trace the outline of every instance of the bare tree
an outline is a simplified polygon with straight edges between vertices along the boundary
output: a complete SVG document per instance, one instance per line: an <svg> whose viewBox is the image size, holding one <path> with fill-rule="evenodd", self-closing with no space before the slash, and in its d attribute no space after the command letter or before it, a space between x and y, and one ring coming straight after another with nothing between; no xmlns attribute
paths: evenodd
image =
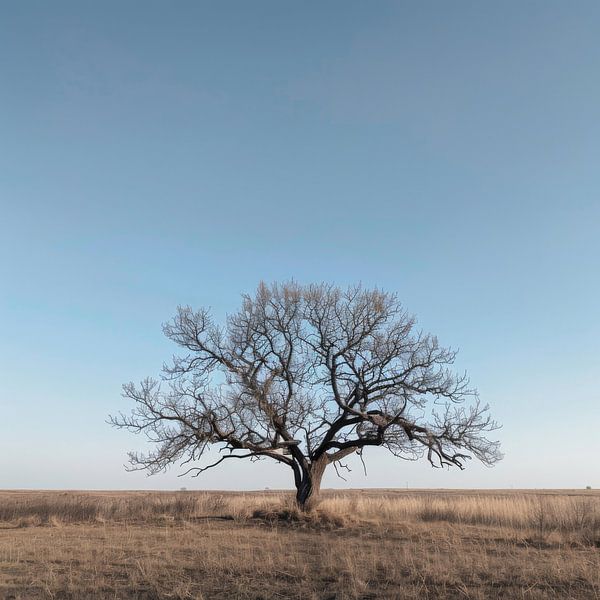
<svg viewBox="0 0 600 600"><path fill-rule="evenodd" d="M416 459L425 453L431 465L463 468L465 461L473 456L489 466L501 458L497 442L488 440L484 434L497 428L466 377L450 370L457 352L440 346L436 338L415 330L415 319L406 313L394 294L355 286L345 290L326 284L303 286L293 283L266 285L261 282L254 296L244 295L241 309L218 327L206 311L180 307L174 319L163 326L165 335L185 350L164 367L160 381L146 378L140 385L124 384L124 396L136 402L131 414L110 417L113 425L146 435L156 446L148 453L130 453L130 469L159 473L175 462L188 465L186 473L198 474L229 459L272 459L292 469L299 508L308 509L315 505L325 467L332 464L337 470L351 453L363 457L366 447L382 446L399 458ZM211 445L219 446L220 456L214 463L198 467L197 462Z"/></svg>

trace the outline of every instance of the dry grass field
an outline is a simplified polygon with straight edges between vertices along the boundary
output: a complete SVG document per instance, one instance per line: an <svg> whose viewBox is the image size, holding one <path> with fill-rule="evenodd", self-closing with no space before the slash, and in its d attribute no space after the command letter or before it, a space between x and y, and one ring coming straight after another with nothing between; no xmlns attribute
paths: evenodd
<svg viewBox="0 0 600 600"><path fill-rule="evenodd" d="M349 492L325 492L322 504L309 518L297 513L287 493L153 492L102 493L0 491L0 598L18 600L45 598L58 599L250 599L453 598L600 599L600 494L595 491L440 491L358 490Z"/></svg>

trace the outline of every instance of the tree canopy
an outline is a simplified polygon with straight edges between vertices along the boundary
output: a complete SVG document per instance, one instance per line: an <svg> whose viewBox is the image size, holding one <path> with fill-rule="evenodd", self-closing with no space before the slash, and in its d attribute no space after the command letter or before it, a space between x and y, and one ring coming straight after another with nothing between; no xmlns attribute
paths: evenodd
<svg viewBox="0 0 600 600"><path fill-rule="evenodd" d="M268 285L261 283L254 295L243 295L240 311L228 316L222 326L214 322L208 310L180 306L175 317L163 326L164 334L184 351L163 367L162 377L124 385L124 396L134 402L132 413L110 417L113 425L146 435L154 445L150 453L129 453L130 468L159 472L176 462L186 466L186 473L198 474L229 459L271 459L288 466L293 474L299 506L309 508L317 498L323 473L329 463L337 467L344 458L355 452L363 458L367 447L382 446L401 459L415 459L425 455L433 467L463 467L471 456L490 466L501 458L498 443L485 437L497 427L466 375L453 371L456 351L440 346L436 337L417 330L414 318L406 312L395 294L356 285L345 290L329 284L305 285L290 283ZM220 457L210 464L199 463L208 448L218 446Z"/></svg>

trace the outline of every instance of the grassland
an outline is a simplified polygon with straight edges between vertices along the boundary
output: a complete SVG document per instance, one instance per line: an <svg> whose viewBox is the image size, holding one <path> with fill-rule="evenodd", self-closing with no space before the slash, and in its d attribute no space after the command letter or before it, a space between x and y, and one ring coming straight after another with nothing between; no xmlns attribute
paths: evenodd
<svg viewBox="0 0 600 600"><path fill-rule="evenodd" d="M288 493L153 492L101 493L0 491L0 600L51 599L256 599L447 598L600 599L600 494L595 491L430 491L358 490L349 492L325 492L321 506L307 518L296 511Z"/></svg>

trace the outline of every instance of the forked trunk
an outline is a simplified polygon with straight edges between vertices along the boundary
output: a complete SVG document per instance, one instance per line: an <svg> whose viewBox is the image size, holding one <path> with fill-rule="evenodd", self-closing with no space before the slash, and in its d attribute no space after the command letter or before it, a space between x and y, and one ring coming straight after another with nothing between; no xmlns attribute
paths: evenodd
<svg viewBox="0 0 600 600"><path fill-rule="evenodd" d="M299 509L305 512L309 511L315 508L319 502L321 482L328 460L324 457L322 457L309 465L308 470L303 471L300 484L297 488L296 499Z"/></svg>

